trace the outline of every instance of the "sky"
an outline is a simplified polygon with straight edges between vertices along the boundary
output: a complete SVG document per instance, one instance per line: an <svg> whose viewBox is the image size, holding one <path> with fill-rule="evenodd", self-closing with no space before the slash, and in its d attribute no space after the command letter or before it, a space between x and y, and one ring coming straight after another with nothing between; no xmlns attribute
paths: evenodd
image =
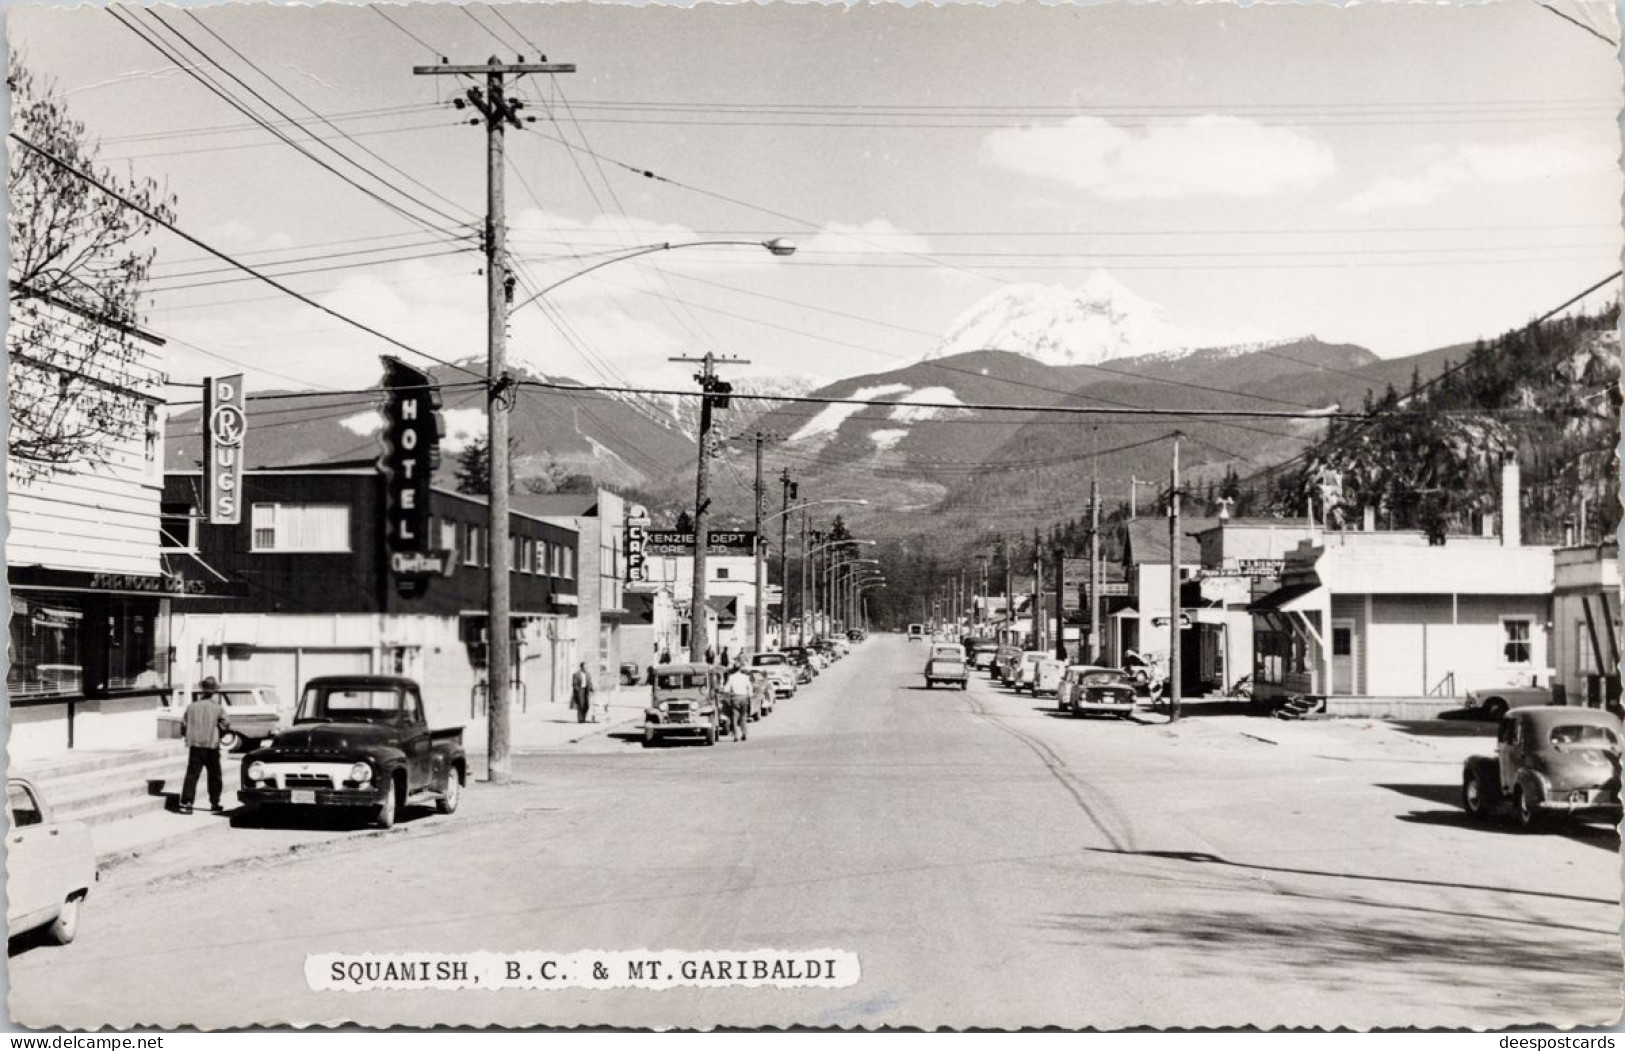
<svg viewBox="0 0 1625 1051"><path fill-rule="evenodd" d="M413 65L545 55L577 72L521 80L512 91L535 121L506 135L509 248L521 265L518 297L565 282L511 316L511 356L532 370L589 383L686 384L692 368L667 359L710 351L747 360L729 374L827 379L884 372L925 355L986 297L1025 284L1078 288L1103 271L1185 330L1359 343L1388 358L1488 336L1527 321L1617 269L1620 255L1619 66L1605 42L1530 1L1477 6L876 6L521 4L492 9L443 5L123 9L126 18L174 49L165 57L104 9L8 8L7 36L101 142L104 163L161 179L178 197L178 225L209 244L274 273L319 302L441 359L484 359L485 286L471 238L485 207L485 134L452 104L473 81L413 74ZM251 388L349 388L376 380L379 354L401 352L162 235L146 324L165 339L174 380L247 370ZM374 191L372 197L259 128L177 65L173 57L275 121L260 95L300 124L283 126L315 155ZM745 242L659 252L573 275L641 245L701 240ZM1613 36L1612 9L1560 0L1562 12ZM783 235L799 245L792 258L775 258L755 243Z"/></svg>

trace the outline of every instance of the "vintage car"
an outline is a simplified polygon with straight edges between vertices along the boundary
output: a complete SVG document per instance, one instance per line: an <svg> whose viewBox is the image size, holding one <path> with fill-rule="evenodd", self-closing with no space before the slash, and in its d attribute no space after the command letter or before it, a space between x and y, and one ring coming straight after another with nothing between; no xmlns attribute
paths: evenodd
<svg viewBox="0 0 1625 1051"><path fill-rule="evenodd" d="M1030 688L1035 697L1042 695L1059 696L1059 688L1068 663L1062 659L1049 655L1035 662L1033 666L1033 681Z"/></svg>
<svg viewBox="0 0 1625 1051"><path fill-rule="evenodd" d="M1498 720L1511 709L1534 706L1550 706L1553 702L1552 692L1548 688L1530 685L1503 685L1494 687L1474 689L1466 692L1463 707L1468 710L1481 713L1487 719Z"/></svg>
<svg viewBox="0 0 1625 1051"><path fill-rule="evenodd" d="M762 671L772 684L772 696L766 706L771 709L773 699L780 697L793 697L797 691L798 681L796 671L785 652L767 652L751 655L750 664L752 669Z"/></svg>
<svg viewBox="0 0 1625 1051"><path fill-rule="evenodd" d="M461 727L430 729L418 683L409 678L375 674L313 677L305 686L292 726L243 758L239 799L247 807L281 806L370 810L373 823L387 830L407 806L431 804L443 815L456 811L468 772Z"/></svg>
<svg viewBox="0 0 1625 1051"><path fill-rule="evenodd" d="M1111 713L1123 719L1129 717L1135 709L1135 690L1131 678L1121 670L1089 665L1073 665L1066 670L1058 697L1059 707L1076 715L1097 712Z"/></svg>
<svg viewBox="0 0 1625 1051"><path fill-rule="evenodd" d="M845 637L838 635L831 635L818 640L817 645L836 660L850 653L851 644Z"/></svg>
<svg viewBox="0 0 1625 1051"><path fill-rule="evenodd" d="M914 623L908 625L907 634L908 641L912 642L923 641L926 639L926 630L924 624Z"/></svg>
<svg viewBox="0 0 1625 1051"><path fill-rule="evenodd" d="M785 647L782 652L797 673L798 686L810 683L817 675L819 670L815 665L808 650L798 646Z"/></svg>
<svg viewBox="0 0 1625 1051"><path fill-rule="evenodd" d="M971 667L979 669L986 669L991 667L999 651L999 645L992 640L978 639L971 642L968 648L969 662Z"/></svg>
<svg viewBox="0 0 1625 1051"><path fill-rule="evenodd" d="M1473 817L1486 817L1508 805L1519 824L1528 830L1539 825L1547 816L1559 814L1618 823L1621 817L1620 776L1621 752L1621 721L1616 715L1600 709L1554 706L1518 708L1501 718L1495 756L1473 756L1464 763L1462 789L1463 808Z"/></svg>
<svg viewBox="0 0 1625 1051"><path fill-rule="evenodd" d="M643 747L651 747L662 739L673 737L698 737L707 745L714 745L719 737L730 729L730 721L721 697L723 674L721 668L701 663L657 664L653 671L650 702L646 709L642 737Z"/></svg>
<svg viewBox="0 0 1625 1051"><path fill-rule="evenodd" d="M640 683L641 675L640 668L636 662L626 661L619 665L619 681L621 686L635 686Z"/></svg>
<svg viewBox="0 0 1625 1051"><path fill-rule="evenodd" d="M957 685L962 689L968 689L968 671L963 647L956 643L933 643L924 671L927 688L933 688L939 683L947 685Z"/></svg>
<svg viewBox="0 0 1625 1051"><path fill-rule="evenodd" d="M1022 653L1018 662L1014 665L1012 687L1017 692L1034 689L1037 666L1040 661L1053 659L1048 650L1029 650Z"/></svg>
<svg viewBox="0 0 1625 1051"><path fill-rule="evenodd" d="M220 685L217 695L224 709L228 728L221 736L220 746L226 751L251 750L261 742L274 736L283 721L280 703L273 686L245 683L226 683ZM160 735L167 738L184 737L183 714L192 691L180 690L177 705L159 715Z"/></svg>
<svg viewBox="0 0 1625 1051"><path fill-rule="evenodd" d="M999 647L990 670L992 677L1004 685L1011 685L1015 682L1016 671L1024 651L1017 646L1005 644Z"/></svg>
<svg viewBox="0 0 1625 1051"><path fill-rule="evenodd" d="M46 803L32 781L11 776L8 780L8 831L6 843L8 938L43 927L47 938L56 944L67 945L77 934L81 907L98 875L95 852L88 827L80 822L54 822Z"/></svg>

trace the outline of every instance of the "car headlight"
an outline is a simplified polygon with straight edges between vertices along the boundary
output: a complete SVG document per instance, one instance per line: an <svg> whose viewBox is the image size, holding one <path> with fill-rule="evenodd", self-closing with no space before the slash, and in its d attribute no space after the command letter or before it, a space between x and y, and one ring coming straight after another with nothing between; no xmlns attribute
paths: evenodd
<svg viewBox="0 0 1625 1051"><path fill-rule="evenodd" d="M254 781L264 780L268 777L265 765L259 761L254 761L247 766L246 774L249 780Z"/></svg>
<svg viewBox="0 0 1625 1051"><path fill-rule="evenodd" d="M362 762L357 762L351 767L349 779L358 784L364 784L371 781L373 774L372 769L369 764Z"/></svg>

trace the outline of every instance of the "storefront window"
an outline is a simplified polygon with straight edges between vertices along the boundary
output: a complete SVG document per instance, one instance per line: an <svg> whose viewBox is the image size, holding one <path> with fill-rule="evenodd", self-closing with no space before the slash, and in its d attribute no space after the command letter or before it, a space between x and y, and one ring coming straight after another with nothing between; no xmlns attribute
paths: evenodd
<svg viewBox="0 0 1625 1051"><path fill-rule="evenodd" d="M13 595L10 622L10 660L7 673L7 690L11 696L26 697L79 693L82 689L83 671L81 660L82 627L84 612L79 600L71 596L25 597Z"/></svg>
<svg viewBox="0 0 1625 1051"><path fill-rule="evenodd" d="M108 633L108 673L106 684L108 690L145 689L162 689L168 687L168 617L159 615L158 608L150 600L130 599L113 599L106 604L105 621Z"/></svg>

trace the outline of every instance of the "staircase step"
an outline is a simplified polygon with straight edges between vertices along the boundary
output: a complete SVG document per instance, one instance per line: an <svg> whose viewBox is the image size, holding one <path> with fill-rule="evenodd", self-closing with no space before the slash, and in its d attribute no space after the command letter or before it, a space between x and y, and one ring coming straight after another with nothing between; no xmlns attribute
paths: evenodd
<svg viewBox="0 0 1625 1051"><path fill-rule="evenodd" d="M132 796L106 802L94 807L78 811L70 815L60 815L63 819L83 823L92 827L109 824L151 812L162 811L166 806L166 799L162 796Z"/></svg>
<svg viewBox="0 0 1625 1051"><path fill-rule="evenodd" d="M100 770L107 770L123 766L134 766L168 757L179 756L184 763L185 747L181 741L158 741L133 749L78 752L56 759L16 765L10 771L16 776L24 777L37 783L48 783Z"/></svg>

